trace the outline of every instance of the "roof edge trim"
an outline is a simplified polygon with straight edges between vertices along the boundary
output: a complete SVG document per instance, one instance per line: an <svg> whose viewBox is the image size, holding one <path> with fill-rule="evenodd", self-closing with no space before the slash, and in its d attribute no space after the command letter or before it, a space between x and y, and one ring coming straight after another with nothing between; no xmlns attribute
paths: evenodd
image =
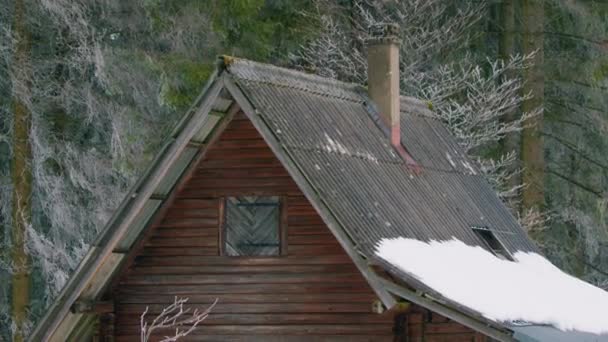
<svg viewBox="0 0 608 342"><path fill-rule="evenodd" d="M409 301L442 315L459 323L499 341L508 342L513 342L518 341L512 335L511 331L495 322L491 325L438 302L431 299L425 298L419 294L402 286L381 278L380 283L390 292ZM492 325L497 325L501 328L499 328Z"/></svg>

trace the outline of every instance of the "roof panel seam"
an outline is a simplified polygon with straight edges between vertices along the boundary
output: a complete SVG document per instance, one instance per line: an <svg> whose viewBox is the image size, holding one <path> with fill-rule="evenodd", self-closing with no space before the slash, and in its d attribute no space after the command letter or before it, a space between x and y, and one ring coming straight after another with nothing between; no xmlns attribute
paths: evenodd
<svg viewBox="0 0 608 342"><path fill-rule="evenodd" d="M397 160L393 160L379 159L372 156L373 158L368 157L361 153L345 153L330 151L326 150L326 149L314 146L301 146L285 143L281 144L286 148L309 152L313 152L322 153L326 155L336 155L346 157L354 158L362 160L376 162L380 164L402 165L407 166L407 163L401 159ZM430 166L423 164L419 164L423 170L427 170L433 172L448 174L455 174L470 177L477 178L482 176L479 175L475 175L452 170L447 170Z"/></svg>

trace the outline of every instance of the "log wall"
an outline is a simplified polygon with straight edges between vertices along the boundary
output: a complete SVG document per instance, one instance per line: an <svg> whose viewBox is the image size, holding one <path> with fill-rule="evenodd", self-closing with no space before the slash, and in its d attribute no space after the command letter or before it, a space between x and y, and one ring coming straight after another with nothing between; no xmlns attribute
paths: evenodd
<svg viewBox="0 0 608 342"><path fill-rule="evenodd" d="M131 267L123 273L113 292L116 310L115 331L117 341L139 340L140 314L148 307L148 318L153 318L176 297L189 297L189 306L204 309L217 298L219 302L210 315L186 340L201 341L396 341L393 331L395 315L390 312L380 315L370 312L376 296L328 229L258 133L244 115L238 114L213 146L159 224L155 226ZM222 196L254 195L283 195L287 212L287 255L276 257L224 257L219 255L219 227ZM405 321L409 341L434 341L475 341L476 335L469 329L419 308L414 308ZM170 332L160 331L161 336Z"/></svg>

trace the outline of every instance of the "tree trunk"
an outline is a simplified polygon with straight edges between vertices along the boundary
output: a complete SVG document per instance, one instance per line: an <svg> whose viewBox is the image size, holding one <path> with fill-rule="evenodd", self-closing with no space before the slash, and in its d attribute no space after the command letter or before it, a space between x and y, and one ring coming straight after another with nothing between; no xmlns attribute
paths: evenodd
<svg viewBox="0 0 608 342"><path fill-rule="evenodd" d="M500 6L500 24L499 57L506 62L515 54L515 0L504 0ZM520 167L520 134L517 132L506 134L502 142L502 153L516 153L517 157L515 162L510 168L510 172L514 175L508 181L508 188L515 188L521 184L521 178L517 171ZM504 121L508 123L518 119L519 113L516 109L504 115ZM512 73L508 73L505 77L511 79L517 76Z"/></svg>
<svg viewBox="0 0 608 342"><path fill-rule="evenodd" d="M531 93L533 98L524 102L522 106L522 112L531 112L538 108L543 108L544 100L544 52L543 48L544 38L544 0L524 0L523 5L523 54L535 52L534 65L524 71L524 93ZM522 195L522 210L538 209L542 210L544 206L544 148L542 132L543 128L543 113L525 122L529 126L522 131L521 156L523 171L522 180L525 185Z"/></svg>
<svg viewBox="0 0 608 342"><path fill-rule="evenodd" d="M30 281L30 266L25 244L27 227L30 223L32 186L31 163L31 150L29 142L29 137L31 114L24 99L29 95L29 67L30 41L26 25L26 7L25 0L16 0L14 10L14 31L16 39L15 56L13 62L13 109L14 113L13 132L13 153L11 174L13 186L12 213L12 236L11 258L13 263L12 286L12 318L16 329L13 336L13 341L24 341L23 329L28 319L27 315L29 303Z"/></svg>

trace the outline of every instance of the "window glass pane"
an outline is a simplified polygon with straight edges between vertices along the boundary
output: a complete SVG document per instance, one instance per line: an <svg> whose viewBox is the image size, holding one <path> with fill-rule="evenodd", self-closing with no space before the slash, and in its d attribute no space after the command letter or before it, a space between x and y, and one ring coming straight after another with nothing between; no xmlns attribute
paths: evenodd
<svg viewBox="0 0 608 342"><path fill-rule="evenodd" d="M279 225L280 219L280 201L278 196L267 196L263 197L255 196L244 196L240 197L230 197L226 199L225 238L225 254L231 256L264 256L279 255L280 251Z"/></svg>

